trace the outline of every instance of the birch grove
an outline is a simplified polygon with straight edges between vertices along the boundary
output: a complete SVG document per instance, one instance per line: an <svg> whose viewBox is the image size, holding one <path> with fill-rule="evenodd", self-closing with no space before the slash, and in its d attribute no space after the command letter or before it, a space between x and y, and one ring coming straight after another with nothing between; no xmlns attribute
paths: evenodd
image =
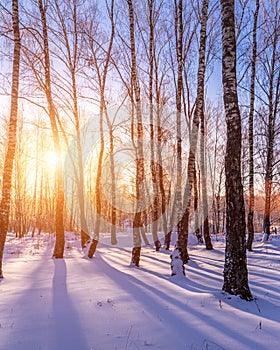
<svg viewBox="0 0 280 350"><path fill-rule="evenodd" d="M245 2L204 0L187 2L180 0L113 0L94 3L64 0L4 1L0 4L0 57L1 71L0 90L1 108L0 179L1 198L0 211L0 251L2 264L7 231L20 239L27 234L35 235L49 234L55 237L54 258L64 258L65 231L76 232L83 254L92 259L102 236L109 234L111 245L120 245L122 234L131 237L131 267L139 267L143 245L171 255L169 274L184 277L193 254L188 249L188 241L193 238L208 251L213 249L213 239L224 236L226 241L223 290L252 301L246 263L246 250L254 251L254 232L262 232L268 241L280 226L279 173L280 156L280 121L279 117L280 81L279 0Z"/></svg>

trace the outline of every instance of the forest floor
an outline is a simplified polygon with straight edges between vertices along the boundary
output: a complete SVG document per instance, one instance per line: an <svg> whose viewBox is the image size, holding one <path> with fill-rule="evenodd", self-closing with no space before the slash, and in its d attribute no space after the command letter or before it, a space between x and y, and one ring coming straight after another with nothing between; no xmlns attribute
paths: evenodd
<svg viewBox="0 0 280 350"><path fill-rule="evenodd" d="M0 350L118 350L154 349L177 350L273 350L279 348L280 330L280 236L273 235L271 241L263 243L260 235L256 235L253 252L248 253L248 265L250 285L255 301L249 302L222 293L224 253L224 237L213 237L214 251L206 251L203 246L192 244L189 251L191 260L186 268L186 277L182 279L170 276L170 258L168 252L156 252L150 247L143 247L139 269L130 267L131 245L125 243L127 238L124 234L119 238L120 246L109 246L106 236L100 244L94 258L90 260L84 257L79 245L78 237L74 234L67 234L65 258L56 260L51 257L54 244L54 235L44 235L32 238L28 235L21 239L17 239L9 233L5 250L4 269L5 278L0 284Z"/></svg>

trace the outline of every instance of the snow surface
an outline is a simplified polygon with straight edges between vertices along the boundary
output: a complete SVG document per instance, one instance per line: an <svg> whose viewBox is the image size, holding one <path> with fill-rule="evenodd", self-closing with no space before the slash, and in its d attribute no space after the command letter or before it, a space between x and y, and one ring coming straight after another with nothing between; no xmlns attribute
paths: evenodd
<svg viewBox="0 0 280 350"><path fill-rule="evenodd" d="M141 268L129 268L131 253L130 243L125 246L127 238L125 234L118 237L121 244L117 247L106 244L108 237L104 236L93 259L89 260L82 255L78 238L75 234L67 234L65 258L56 260L51 258L54 241L53 235L43 235L33 238L28 235L21 239L15 239L13 235L8 234L4 262L4 271L5 277L0 284L0 350L111 350L158 349L174 350L252 350L279 349L280 331L280 237L275 235L270 242L261 242L261 236L257 236L254 245L254 252L248 253L248 266L251 291L256 299L252 303L222 293L224 250L224 238L213 238L214 251L206 251L203 246L192 244L189 251L191 260L186 268L186 278L170 277L170 252L156 252L150 247L142 247Z"/></svg>

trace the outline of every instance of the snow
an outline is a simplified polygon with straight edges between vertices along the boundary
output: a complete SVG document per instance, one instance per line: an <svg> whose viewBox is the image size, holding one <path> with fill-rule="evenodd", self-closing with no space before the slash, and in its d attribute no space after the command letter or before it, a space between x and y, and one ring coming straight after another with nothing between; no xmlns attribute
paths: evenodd
<svg viewBox="0 0 280 350"><path fill-rule="evenodd" d="M224 252L225 245L224 237L213 237L214 251L206 251L203 246L192 244L189 251L191 260L186 267L186 278L170 277L170 252L156 252L150 247L143 247L140 264L140 268L130 268L131 248L125 244L125 234L118 240L122 243L116 246L107 245L108 235L104 236L93 259L88 259L83 256L77 235L67 234L65 258L56 260L51 258L54 241L53 235L43 235L33 238L28 235L21 239L17 239L10 233L7 238L4 263L5 278L0 284L0 350L130 350L136 349L197 350L252 350L279 349L280 313L280 237L274 234L269 242L261 242L261 236L257 236L254 245L254 252L248 253L248 266L251 291L256 299L252 303L222 293Z"/></svg>

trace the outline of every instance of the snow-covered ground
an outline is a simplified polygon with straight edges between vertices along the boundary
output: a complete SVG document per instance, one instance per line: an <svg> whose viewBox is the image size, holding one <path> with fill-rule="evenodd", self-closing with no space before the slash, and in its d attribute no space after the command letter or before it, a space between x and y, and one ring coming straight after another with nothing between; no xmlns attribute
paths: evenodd
<svg viewBox="0 0 280 350"><path fill-rule="evenodd" d="M53 236L45 235L33 238L27 236L20 240L16 239L10 234L7 238L4 266L5 279L0 283L0 350L111 350L157 349L176 350L274 350L279 349L280 337L280 236L273 236L271 241L263 243L258 235L254 244L254 252L248 253L248 266L251 291L256 299L252 302L246 302L237 297L225 295L221 292L223 280L224 240L213 237L214 251L206 251L203 246L193 245L189 251L191 260L186 269L186 278L180 279L170 276L170 261L169 254L164 252L156 252L150 247L142 248L141 268L129 268L131 248L125 245L125 237L120 237L121 245L117 247L107 246L105 237L92 261L82 256L77 237L73 234L67 234L65 259L55 260L51 258L54 241Z"/></svg>

